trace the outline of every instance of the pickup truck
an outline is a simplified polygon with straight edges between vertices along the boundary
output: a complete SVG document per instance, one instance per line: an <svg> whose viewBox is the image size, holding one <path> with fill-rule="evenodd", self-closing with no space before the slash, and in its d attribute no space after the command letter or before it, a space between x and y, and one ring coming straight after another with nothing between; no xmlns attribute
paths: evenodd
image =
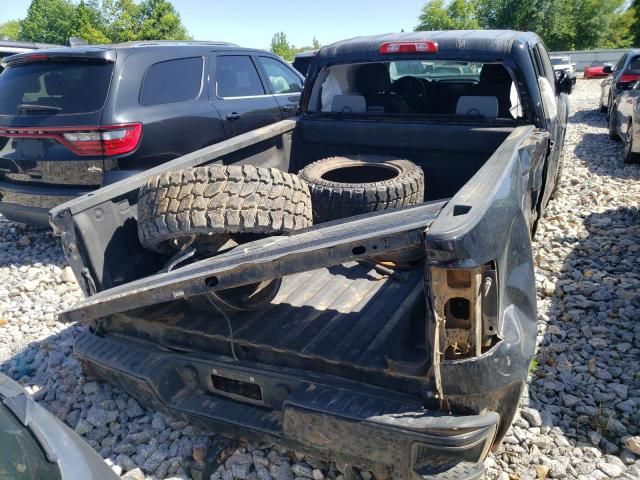
<svg viewBox="0 0 640 480"><path fill-rule="evenodd" d="M373 471L378 478L411 479L480 478L488 451L497 448L515 416L536 343L536 299L531 238L558 183L568 110L566 93L572 85L562 75L557 79L545 48L536 34L511 31L441 31L362 37L323 46L310 66L297 116L193 152L54 208L49 216L86 298L59 316L62 321L85 321L90 329L76 340L75 353L92 373L117 384L147 404L230 435L248 436ZM147 221L148 186L169 188L155 197L164 203L176 181L239 165L247 172L264 171L280 177L305 170L323 159L363 157L383 156L409 160L423 171L424 188L411 190L417 201L404 206L332 219L280 234L249 236L235 246L212 255L196 255L183 244L174 256L143 245L138 223ZM196 301L249 285L272 284L278 278L278 294L251 310L208 308ZM374 179L350 179L357 186Z"/></svg>

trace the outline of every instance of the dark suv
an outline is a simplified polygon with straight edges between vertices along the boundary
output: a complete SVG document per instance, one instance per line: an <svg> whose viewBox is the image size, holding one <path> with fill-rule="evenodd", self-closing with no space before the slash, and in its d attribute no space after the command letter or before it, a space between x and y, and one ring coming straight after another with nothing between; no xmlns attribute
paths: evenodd
<svg viewBox="0 0 640 480"><path fill-rule="evenodd" d="M135 42L110 46L64 47L16 55L3 59L4 72L0 76L0 212L10 219L27 223L48 225L48 210L57 204L106 184L233 136L264 126L295 114L304 78L279 57L264 51L241 48L231 44L207 42Z"/></svg>

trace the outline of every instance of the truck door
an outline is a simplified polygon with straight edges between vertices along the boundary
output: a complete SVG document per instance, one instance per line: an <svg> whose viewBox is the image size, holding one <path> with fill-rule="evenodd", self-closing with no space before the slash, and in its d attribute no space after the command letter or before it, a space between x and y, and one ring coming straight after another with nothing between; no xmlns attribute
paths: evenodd
<svg viewBox="0 0 640 480"><path fill-rule="evenodd" d="M300 75L293 70L293 68L278 60L272 57L262 55L257 57L267 84L280 107L283 119L296 114L303 85L303 81Z"/></svg>
<svg viewBox="0 0 640 480"><path fill-rule="evenodd" d="M219 54L210 58L209 67L209 74L210 100L219 111L228 137L235 136L276 122L281 119L280 107L275 99L264 86L251 55Z"/></svg>
<svg viewBox="0 0 640 480"><path fill-rule="evenodd" d="M550 197L556 178L563 146L568 113L566 94L560 93L556 87L556 78L548 54L541 43L537 43L532 48L532 56L546 122L546 128L549 134L549 150L545 167L545 183L540 205L540 215Z"/></svg>

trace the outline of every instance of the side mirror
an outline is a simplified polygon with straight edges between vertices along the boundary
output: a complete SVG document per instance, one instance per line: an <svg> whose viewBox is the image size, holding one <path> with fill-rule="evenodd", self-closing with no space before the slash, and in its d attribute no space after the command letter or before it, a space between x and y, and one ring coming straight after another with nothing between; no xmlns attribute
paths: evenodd
<svg viewBox="0 0 640 480"><path fill-rule="evenodd" d="M613 72L613 70L611 66L609 65L605 65L603 68L603 73L609 74Z"/></svg>
<svg viewBox="0 0 640 480"><path fill-rule="evenodd" d="M556 75L556 90L560 93L571 94L573 87L575 83L575 77L570 76L567 72L563 70L555 71Z"/></svg>

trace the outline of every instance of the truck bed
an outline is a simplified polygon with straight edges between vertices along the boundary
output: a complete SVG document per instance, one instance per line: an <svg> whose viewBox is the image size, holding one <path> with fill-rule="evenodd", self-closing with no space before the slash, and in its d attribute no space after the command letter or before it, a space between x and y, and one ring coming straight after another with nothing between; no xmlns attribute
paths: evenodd
<svg viewBox="0 0 640 480"><path fill-rule="evenodd" d="M390 278L356 262L291 275L284 278L280 291L272 303L258 311L229 314L237 357L244 360L255 361L362 379L363 375L370 376L373 383L380 383L381 373L402 370L415 374L425 369L428 356L425 351L423 264L401 273L402 279ZM200 308L195 302L172 302L112 316L101 321L108 332L130 334L132 329L137 331L138 337L158 342L165 347L182 351L192 348L196 351L230 355L229 327L224 317L210 308Z"/></svg>

